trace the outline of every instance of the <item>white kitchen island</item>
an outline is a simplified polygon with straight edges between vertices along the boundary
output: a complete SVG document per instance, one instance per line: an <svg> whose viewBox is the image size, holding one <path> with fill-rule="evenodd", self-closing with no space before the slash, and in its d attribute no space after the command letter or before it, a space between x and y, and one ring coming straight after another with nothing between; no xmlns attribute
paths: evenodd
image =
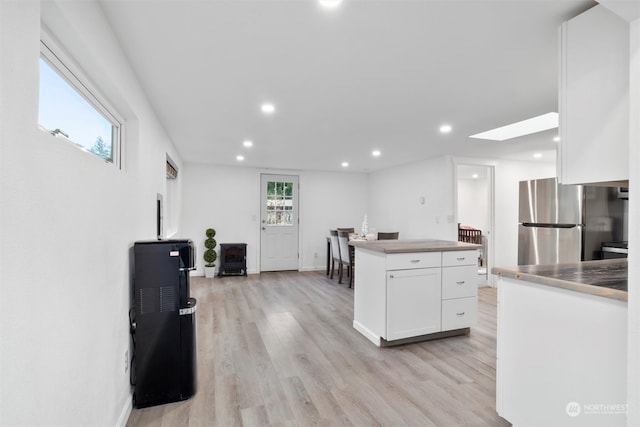
<svg viewBox="0 0 640 427"><path fill-rule="evenodd" d="M379 347L383 346L468 333L476 318L477 306L477 266L479 245L441 240L382 240L378 241L350 241L355 248L354 328Z"/></svg>
<svg viewBox="0 0 640 427"><path fill-rule="evenodd" d="M496 409L499 415L516 426L609 426L626 426L627 280L627 261L618 259L546 266L522 266L511 268L494 268L492 273L498 275L498 305Z"/></svg>

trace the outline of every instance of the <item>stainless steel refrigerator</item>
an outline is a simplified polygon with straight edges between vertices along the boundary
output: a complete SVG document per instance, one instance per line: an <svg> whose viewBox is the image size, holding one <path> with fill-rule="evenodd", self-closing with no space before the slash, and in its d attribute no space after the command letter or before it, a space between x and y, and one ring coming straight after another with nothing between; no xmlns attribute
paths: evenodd
<svg viewBox="0 0 640 427"><path fill-rule="evenodd" d="M616 198L609 189L605 187L558 184L556 177L543 180L520 181L519 211L518 265L571 263L587 260L600 259L600 249L602 242L617 240L620 223L616 206Z"/></svg>

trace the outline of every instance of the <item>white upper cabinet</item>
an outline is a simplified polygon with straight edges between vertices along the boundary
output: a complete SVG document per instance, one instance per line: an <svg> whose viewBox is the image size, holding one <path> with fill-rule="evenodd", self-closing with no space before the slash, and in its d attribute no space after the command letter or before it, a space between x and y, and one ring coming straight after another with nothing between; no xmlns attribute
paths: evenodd
<svg viewBox="0 0 640 427"><path fill-rule="evenodd" d="M559 108L560 112L560 144L558 152L558 175L562 184L610 183L629 179L629 24L617 15L602 6L597 6L562 24L561 31Z"/></svg>

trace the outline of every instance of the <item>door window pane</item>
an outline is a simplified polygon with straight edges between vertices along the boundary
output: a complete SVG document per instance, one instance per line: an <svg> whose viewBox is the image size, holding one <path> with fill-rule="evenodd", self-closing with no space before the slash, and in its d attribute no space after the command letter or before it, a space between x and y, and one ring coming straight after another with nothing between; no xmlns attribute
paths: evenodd
<svg viewBox="0 0 640 427"><path fill-rule="evenodd" d="M274 226L293 226L293 182L267 181L267 198L266 202L267 216L267 225Z"/></svg>

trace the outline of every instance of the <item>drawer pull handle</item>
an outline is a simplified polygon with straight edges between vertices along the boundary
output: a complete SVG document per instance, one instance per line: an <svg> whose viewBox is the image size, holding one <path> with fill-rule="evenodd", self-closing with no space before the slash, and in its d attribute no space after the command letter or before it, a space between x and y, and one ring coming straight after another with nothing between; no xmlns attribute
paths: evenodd
<svg viewBox="0 0 640 427"><path fill-rule="evenodd" d="M456 283L459 285L461 285L465 284L465 281L457 281Z"/></svg>
<svg viewBox="0 0 640 427"><path fill-rule="evenodd" d="M420 262L420 259L414 259L409 261L412 263L416 263Z"/></svg>
<svg viewBox="0 0 640 427"><path fill-rule="evenodd" d="M455 314L457 314L457 316L464 316L465 314L465 312L459 312Z"/></svg>
<svg viewBox="0 0 640 427"><path fill-rule="evenodd" d="M457 257L456 259L459 261L463 261L467 258L465 257Z"/></svg>

